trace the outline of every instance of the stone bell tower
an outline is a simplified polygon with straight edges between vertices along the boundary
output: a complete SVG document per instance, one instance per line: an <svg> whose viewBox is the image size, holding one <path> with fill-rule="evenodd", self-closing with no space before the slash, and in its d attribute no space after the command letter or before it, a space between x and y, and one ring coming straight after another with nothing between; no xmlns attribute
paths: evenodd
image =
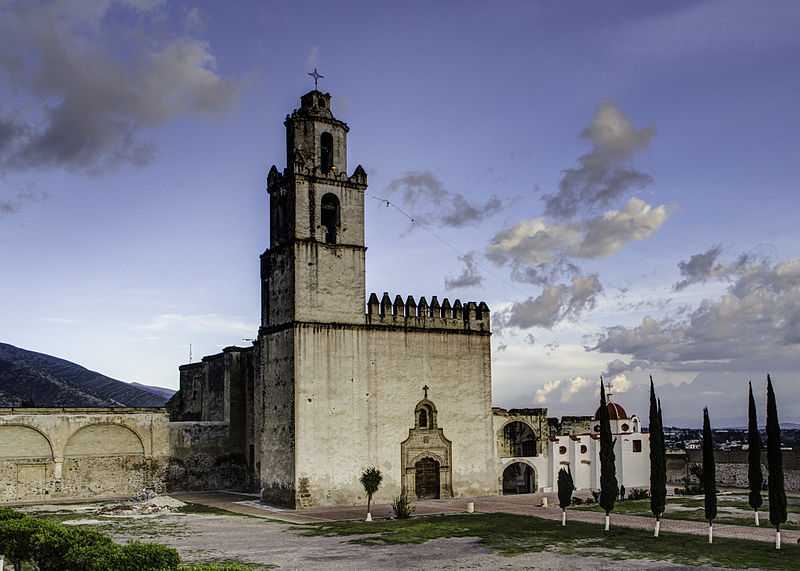
<svg viewBox="0 0 800 571"><path fill-rule="evenodd" d="M365 323L364 192L367 186L367 175L360 165L351 176L347 176L347 124L335 118L331 111L331 95L315 89L302 96L299 108L286 118L286 167L281 174L274 165L269 171L267 185L270 201L270 248L261 256L262 302L262 328L274 328L294 322L347 323Z"/></svg>

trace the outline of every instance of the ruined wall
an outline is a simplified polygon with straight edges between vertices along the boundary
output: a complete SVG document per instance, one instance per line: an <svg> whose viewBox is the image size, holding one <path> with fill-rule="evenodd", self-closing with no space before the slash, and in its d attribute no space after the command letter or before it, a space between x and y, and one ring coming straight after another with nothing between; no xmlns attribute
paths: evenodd
<svg viewBox="0 0 800 571"><path fill-rule="evenodd" d="M294 506L296 489L295 478L295 390L294 379L295 357L293 345L295 333L291 327L283 330L261 335L260 339L262 376L256 386L257 400L261 405L255 420L258 432L257 458L262 498L266 501L282 505Z"/></svg>
<svg viewBox="0 0 800 571"><path fill-rule="evenodd" d="M181 390L170 402L170 458L168 480L170 489L249 489L253 487L256 474L253 461L255 454L251 447L254 442L253 398L256 352L255 347L231 347L224 348L221 353L203 358L201 362L180 366Z"/></svg>
<svg viewBox="0 0 800 571"><path fill-rule="evenodd" d="M385 476L376 501L388 501L401 492L401 445L415 422L415 406L423 397L423 386L429 386L428 397L438 409L438 426L452 443L452 492L454 496L492 495L497 493L491 405L491 374L488 311L478 320L476 304L472 304L473 328L463 319L451 324L452 317L428 317L428 328L412 326L404 314L403 325L384 323L371 326L300 324L295 325L296 423L296 484L298 488L298 505L355 504L363 501L363 490L357 479L367 465L379 466Z"/></svg>
<svg viewBox="0 0 800 571"><path fill-rule="evenodd" d="M0 503L34 502L46 499L75 499L130 496L144 488L164 489L168 453L167 412L162 409L60 409L0 409Z"/></svg>

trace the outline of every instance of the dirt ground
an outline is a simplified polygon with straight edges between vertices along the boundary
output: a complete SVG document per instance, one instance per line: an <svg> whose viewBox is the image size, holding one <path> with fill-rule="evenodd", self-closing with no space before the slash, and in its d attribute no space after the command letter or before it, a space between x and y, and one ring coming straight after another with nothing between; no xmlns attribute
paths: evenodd
<svg viewBox="0 0 800 571"><path fill-rule="evenodd" d="M624 561L550 553L532 553L510 557L494 554L479 546L475 540L460 538L433 540L420 545L362 545L350 543L351 537L309 537L302 535L302 527L284 523L248 517L220 515L178 514L158 516L158 526L166 526L165 534L150 538L177 548L186 561L234 560L252 564L273 565L280 569L328 570L333 569L373 570L378 569L489 569L576 570L689 569L684 567L657 562L628 560ZM127 540L135 535L114 533L119 540Z"/></svg>

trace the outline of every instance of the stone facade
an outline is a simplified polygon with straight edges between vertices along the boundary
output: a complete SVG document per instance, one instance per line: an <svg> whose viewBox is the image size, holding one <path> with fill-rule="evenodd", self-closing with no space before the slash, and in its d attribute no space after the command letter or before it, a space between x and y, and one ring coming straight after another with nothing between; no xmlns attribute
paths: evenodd
<svg viewBox="0 0 800 571"><path fill-rule="evenodd" d="M313 91L301 97L300 107L286 118L287 168L271 167L266 180L270 204L270 245L260 259L262 286L262 321L257 340L248 348L228 348L223 353L180 368L181 389L169 405L174 423L183 425L171 443L178 456L187 456L202 449L212 456L222 449L241 454L250 477L266 501L292 506L360 503L365 499L358 477L369 464L380 468L385 478L375 501L388 501L405 489L413 496L443 497L497 493L491 402L490 312L487 304L422 298L365 295L364 195L368 177L360 165L347 175L347 125L332 116L330 95ZM199 438L192 437L196 423L222 423ZM420 411L429 406L424 415L432 425L419 425Z"/></svg>
<svg viewBox="0 0 800 571"><path fill-rule="evenodd" d="M0 409L0 503L40 502L44 500L128 497L145 488L163 491L166 485L166 469L168 462L168 416L164 409Z"/></svg>

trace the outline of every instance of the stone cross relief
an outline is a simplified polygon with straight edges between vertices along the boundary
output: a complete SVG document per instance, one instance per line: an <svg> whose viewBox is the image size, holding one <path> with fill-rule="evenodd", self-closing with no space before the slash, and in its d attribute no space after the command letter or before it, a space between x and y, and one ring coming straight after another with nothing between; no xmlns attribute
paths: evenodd
<svg viewBox="0 0 800 571"><path fill-rule="evenodd" d="M424 392L424 398L427 399L428 397L428 392L429 388L427 384L422 387Z"/></svg>

